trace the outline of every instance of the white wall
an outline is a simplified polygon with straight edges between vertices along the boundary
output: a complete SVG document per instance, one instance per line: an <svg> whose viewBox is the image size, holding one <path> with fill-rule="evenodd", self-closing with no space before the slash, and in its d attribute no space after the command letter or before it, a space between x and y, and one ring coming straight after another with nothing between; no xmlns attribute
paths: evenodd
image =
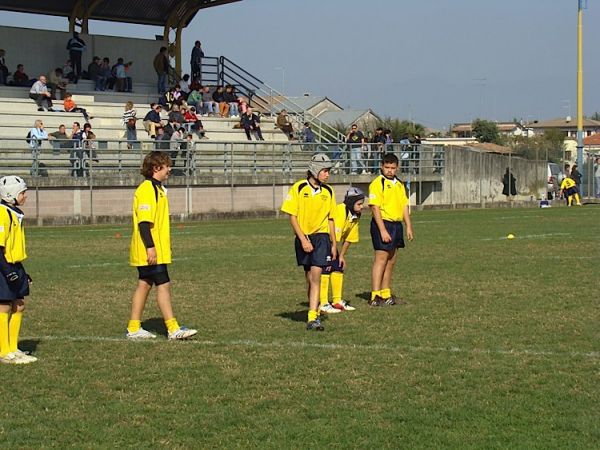
<svg viewBox="0 0 600 450"><path fill-rule="evenodd" d="M6 62L11 74L16 70L17 64L24 64L26 73L32 78L37 78L41 73L46 74L51 70L57 67L62 67L69 58L69 53L66 49L67 42L71 36L69 32L62 32L0 26L0 47L6 51ZM129 73L135 82L156 83L156 76L152 63L161 46L165 46L164 41L96 35L81 35L87 46L87 50L83 53L82 64L82 69L87 71L87 66L92 60L93 56L106 57L110 58L111 65L115 63L118 57L123 57L125 62L134 61Z"/></svg>

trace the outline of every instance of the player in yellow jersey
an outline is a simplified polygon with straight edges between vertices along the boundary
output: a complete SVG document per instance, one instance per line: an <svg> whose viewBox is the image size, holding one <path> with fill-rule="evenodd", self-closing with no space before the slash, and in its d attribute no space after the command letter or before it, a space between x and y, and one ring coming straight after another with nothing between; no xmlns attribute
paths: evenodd
<svg viewBox="0 0 600 450"><path fill-rule="evenodd" d="M576 205L581 206L580 198L578 190L575 181L571 178L567 176L563 180L560 187L562 195L567 198L567 202L568 206L572 206L573 198L576 202Z"/></svg>
<svg viewBox="0 0 600 450"><path fill-rule="evenodd" d="M133 202L133 230L130 251L130 265L137 267L139 279L132 301L131 313L126 335L127 339L153 339L155 335L141 327L141 320L147 299L153 285L156 285L158 306L160 310L168 332L168 339L173 340L189 339L198 332L179 325L174 315L171 300L171 285L167 267L171 262L169 207L166 188L162 185L168 178L171 171L172 161L167 152L153 151L145 156L140 173L146 178L135 191Z"/></svg>
<svg viewBox="0 0 600 450"><path fill-rule="evenodd" d="M396 176L398 165L398 158L392 154L386 154L382 160L381 169L381 175L371 182L369 188L369 203L373 216L370 229L375 255L372 270L372 290L369 306L384 306L406 303L391 293L393 271L397 258L397 249L405 247L402 220L406 225L406 236L409 241L413 241L413 230L408 207L409 203L404 185Z"/></svg>
<svg viewBox="0 0 600 450"><path fill-rule="evenodd" d="M337 255L333 217L335 212L335 197L332 187L326 184L332 164L328 156L324 154L316 154L311 159L308 166L307 178L296 182L290 189L281 207L281 211L289 214L291 225L295 235L295 247L297 264L304 267L308 290L309 310L308 315L307 330L323 331L324 327L320 321L318 312L321 276L323 269L331 265L332 260L336 259Z"/></svg>
<svg viewBox="0 0 600 450"><path fill-rule="evenodd" d="M329 314L344 311L352 311L356 309L343 299L343 290L344 272L346 268L346 261L345 257L351 244L359 242L359 222L364 203L365 195L361 189L352 187L347 190L343 203L337 205L334 217L335 233L337 242L341 243L341 247L338 251L338 258L333 261L332 265L325 269L321 277L320 298L320 311ZM332 303L329 303L328 296L330 283L332 290Z"/></svg>
<svg viewBox="0 0 600 450"><path fill-rule="evenodd" d="M26 192L27 186L23 179L17 176L5 176L0 179L0 319L0 362L8 364L24 364L35 362L36 358L18 349L18 341L24 308L24 299L29 293L29 283L31 279L25 271L22 262L27 258L25 244L25 238L23 222L24 215L20 208L25 204L27 197Z"/></svg>

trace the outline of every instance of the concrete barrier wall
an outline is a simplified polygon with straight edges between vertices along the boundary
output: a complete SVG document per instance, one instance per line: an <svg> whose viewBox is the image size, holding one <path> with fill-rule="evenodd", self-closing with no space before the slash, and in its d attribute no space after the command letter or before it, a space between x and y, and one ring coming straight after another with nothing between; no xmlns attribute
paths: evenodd
<svg viewBox="0 0 600 450"><path fill-rule="evenodd" d="M32 78L36 78L41 74L47 74L57 67L63 67L69 56L66 46L72 34L64 32L0 26L0 47L6 51L6 61L11 75L16 69L17 64L24 64L26 73ZM112 64L116 63L118 57L123 57L125 62L134 61L128 73L136 82L156 83L156 76L153 66L153 60L161 46L166 46L163 41L99 35L80 35L86 43L87 49L83 54L82 61L82 69L86 71L88 65L94 56L108 57Z"/></svg>

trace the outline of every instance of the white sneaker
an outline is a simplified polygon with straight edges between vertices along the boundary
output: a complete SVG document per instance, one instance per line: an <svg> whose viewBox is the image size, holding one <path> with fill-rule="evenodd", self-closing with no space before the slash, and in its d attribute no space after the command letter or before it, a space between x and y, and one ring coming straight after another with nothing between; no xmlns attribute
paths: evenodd
<svg viewBox="0 0 600 450"><path fill-rule="evenodd" d="M333 304L333 308L334 308L341 311L352 311L356 310L356 308L352 306L344 300L341 300L340 302Z"/></svg>
<svg viewBox="0 0 600 450"><path fill-rule="evenodd" d="M189 329L186 327L182 326L176 330L172 333L169 333L168 338L170 340L184 340L192 337L197 334L197 330L193 329Z"/></svg>
<svg viewBox="0 0 600 450"><path fill-rule="evenodd" d="M39 359L38 358L29 354L28 353L21 350L17 349L16 353L15 351L14 353L18 359L25 361L27 361L25 363L35 362Z"/></svg>
<svg viewBox="0 0 600 450"><path fill-rule="evenodd" d="M342 311L340 310L335 308L329 303L328 303L324 305L320 305L319 310L319 312L329 314L334 314L339 313Z"/></svg>
<svg viewBox="0 0 600 450"><path fill-rule="evenodd" d="M149 339L153 339L157 336L142 328L141 328L135 332L129 332L129 330L127 330L126 337L128 339L136 340Z"/></svg>
<svg viewBox="0 0 600 450"><path fill-rule="evenodd" d="M7 364L26 364L33 361L27 361L23 359L20 358L16 353L17 352L13 352L1 357L0 358L0 363Z"/></svg>

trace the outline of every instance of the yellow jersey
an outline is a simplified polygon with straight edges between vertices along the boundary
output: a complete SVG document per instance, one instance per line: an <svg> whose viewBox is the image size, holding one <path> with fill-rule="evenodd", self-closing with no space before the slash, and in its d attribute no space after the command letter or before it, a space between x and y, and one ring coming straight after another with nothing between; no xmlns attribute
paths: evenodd
<svg viewBox="0 0 600 450"><path fill-rule="evenodd" d="M307 235L318 233L329 233L329 227L328 220L334 218L336 205L334 191L328 184L322 184L316 188L312 187L308 180L302 180L297 182L290 188L286 197L281 207L281 211L293 216L296 216L300 227L303 233Z"/></svg>
<svg viewBox="0 0 600 450"><path fill-rule="evenodd" d="M402 182L396 177L390 180L382 175L380 175L371 182L369 186L369 205L379 207L382 219L387 221L398 222L402 221L404 209L408 204L408 200L405 188Z"/></svg>
<svg viewBox="0 0 600 450"><path fill-rule="evenodd" d="M569 177L565 177L561 183L560 189L562 190L569 189L576 186L576 184L574 180Z"/></svg>
<svg viewBox="0 0 600 450"><path fill-rule="evenodd" d="M169 207L166 189L158 181L151 179L147 179L138 186L135 192L133 202L133 230L130 249L130 265L135 266L147 266L147 252L139 231L139 225L142 221L151 223L151 234L157 253L157 264L167 264L171 263L170 229L169 216Z"/></svg>
<svg viewBox="0 0 600 450"><path fill-rule="evenodd" d="M10 263L18 263L23 261L27 258L26 249L25 235L23 223L24 214L12 208L5 204L0 204L0 247L4 247L4 253L6 261Z"/></svg>
<svg viewBox="0 0 600 450"><path fill-rule="evenodd" d="M359 240L359 224L360 216L348 211L345 204L341 203L336 206L334 217L335 233L337 242L342 242L357 243Z"/></svg>

